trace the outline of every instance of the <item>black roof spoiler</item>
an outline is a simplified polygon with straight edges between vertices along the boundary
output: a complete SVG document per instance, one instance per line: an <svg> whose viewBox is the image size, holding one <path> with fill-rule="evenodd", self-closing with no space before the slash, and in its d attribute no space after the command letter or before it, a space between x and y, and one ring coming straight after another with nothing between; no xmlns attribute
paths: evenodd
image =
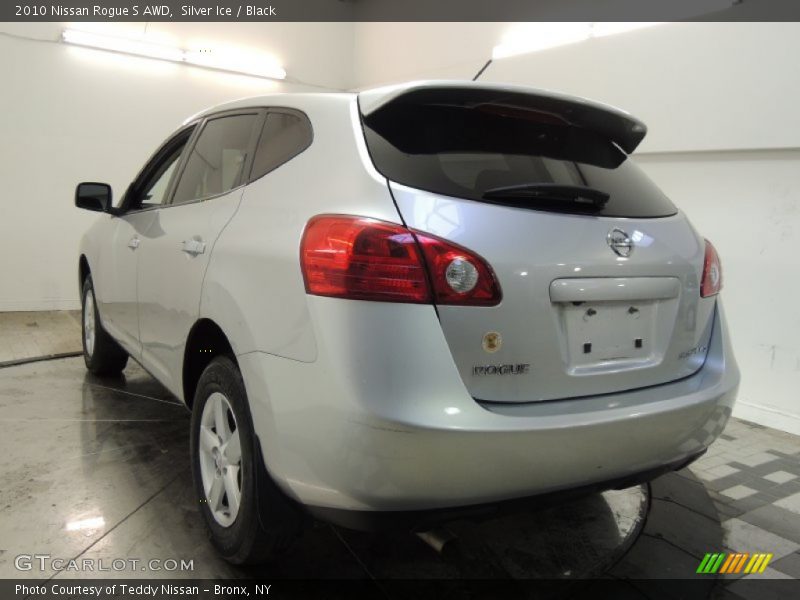
<svg viewBox="0 0 800 600"><path fill-rule="evenodd" d="M434 104L469 107L475 107L483 105L514 110L532 110L551 114L574 126L587 129L605 136L630 155L637 148L647 133L646 125L628 113L614 107L573 96L521 86L452 81L417 82L359 92L359 106L363 115L370 116L397 103L424 104Z"/></svg>

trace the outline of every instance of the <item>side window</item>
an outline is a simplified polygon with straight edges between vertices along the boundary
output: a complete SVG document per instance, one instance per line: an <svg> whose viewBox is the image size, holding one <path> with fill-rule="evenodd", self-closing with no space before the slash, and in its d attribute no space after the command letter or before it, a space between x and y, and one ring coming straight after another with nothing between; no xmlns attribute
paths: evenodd
<svg viewBox="0 0 800 600"><path fill-rule="evenodd" d="M145 166L139 180L134 183L135 188L133 192L134 196L130 201L128 208L134 210L156 206L165 203L172 178L180 161L181 156L191 136L194 126L182 131L163 145L152 160Z"/></svg>
<svg viewBox="0 0 800 600"><path fill-rule="evenodd" d="M185 143L176 149L156 171L151 179L145 184L145 188L140 197L139 208L145 208L163 204L170 181L181 156L181 152L185 146Z"/></svg>
<svg viewBox="0 0 800 600"><path fill-rule="evenodd" d="M312 132L310 124L305 115L280 112L268 112L255 154L251 177L253 181L281 165L303 151L312 143Z"/></svg>
<svg viewBox="0 0 800 600"><path fill-rule="evenodd" d="M172 200L173 205L224 193L237 186L240 182L250 146L254 129L259 119L259 114L241 114L210 119L201 132L187 160Z"/></svg>

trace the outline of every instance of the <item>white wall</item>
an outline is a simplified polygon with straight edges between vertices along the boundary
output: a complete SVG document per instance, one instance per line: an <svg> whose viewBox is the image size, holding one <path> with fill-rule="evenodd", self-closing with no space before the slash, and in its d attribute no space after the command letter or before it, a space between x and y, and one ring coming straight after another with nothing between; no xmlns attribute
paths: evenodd
<svg viewBox="0 0 800 600"><path fill-rule="evenodd" d="M796 100L800 95L800 80L794 60L800 50L800 23L673 23L588 41L542 52L497 61L486 71L486 81L518 81L597 99L627 109L648 124L650 132L638 152L650 152L800 147L800 111L796 110Z"/></svg>
<svg viewBox="0 0 800 600"><path fill-rule="evenodd" d="M800 23L671 23L494 61L481 77L481 81L519 83L576 94L621 107L645 121L651 130L638 152L651 152L800 147L800 112L795 107L800 88L795 59L800 51ZM410 79L471 79L485 63L504 33L525 24L491 23L360 23L355 27L355 86L366 87Z"/></svg>
<svg viewBox="0 0 800 600"><path fill-rule="evenodd" d="M800 24L685 23L671 24L494 62L482 79L534 85L583 95L623 107L647 121L651 131L637 154L642 165L721 252L725 274L725 301L744 378L736 415L800 434L800 314L794 305L800 291L797 251L800 234L800 113L795 106L800 90L795 58L800 55ZM94 217L71 206L75 182L92 179L109 180L120 193L156 145L188 114L224 100L269 90L314 89L296 82L279 84L65 47L59 44L0 37L0 183L0 311L77 308L74 258L78 237ZM472 78L511 24L500 23L182 24L158 24L181 43L199 34L258 46L277 55L294 79L334 88L360 87L414 78ZM0 26L13 33L56 40L58 24ZM118 24L135 29L143 24Z"/></svg>
<svg viewBox="0 0 800 600"><path fill-rule="evenodd" d="M675 23L496 61L485 73L481 80L525 84L568 92L620 106L646 121L651 131L637 154L638 162L690 217L698 229L715 244L722 257L725 280L723 295L743 379L735 415L800 435L800 311L797 306L800 289L800 115L796 105L800 90L796 59L800 54L800 23ZM470 79L491 55L491 49L514 24L448 24L370 23L356 26L356 86L366 86L420 78Z"/></svg>
<svg viewBox="0 0 800 600"><path fill-rule="evenodd" d="M653 178L685 211L702 234L714 243L722 259L724 279L723 298L743 379L734 415L800 435L800 311L797 307L800 286L800 149L751 151L645 154L637 160Z"/></svg>
<svg viewBox="0 0 800 600"><path fill-rule="evenodd" d="M155 33L162 33L180 45L192 36L267 50L282 61L291 79L315 82L323 88L291 82L282 83L56 44L62 25L47 24L1 24L0 31L17 36L36 37L37 41L0 34L0 185L0 311L63 309L76 309L79 305L76 277L76 256L79 237L95 217L72 206L75 184L86 179L110 182L119 196L150 154L186 117L211 105L246 96L275 91L325 91L328 87L343 89L351 83L352 25L307 23L218 25L214 24L154 24ZM119 24L116 28L140 29L144 24Z"/></svg>
<svg viewBox="0 0 800 600"><path fill-rule="evenodd" d="M510 24L504 23L430 23L374 22L370 23L356 23L354 27L354 41L355 49L353 62L354 70L353 83L355 87L364 88L413 79L471 79L491 56L492 49Z"/></svg>

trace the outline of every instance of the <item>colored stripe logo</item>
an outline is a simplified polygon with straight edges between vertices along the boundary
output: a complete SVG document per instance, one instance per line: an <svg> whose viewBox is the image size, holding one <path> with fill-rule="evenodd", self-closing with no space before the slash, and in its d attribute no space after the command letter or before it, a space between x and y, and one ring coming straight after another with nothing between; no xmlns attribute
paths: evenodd
<svg viewBox="0 0 800 600"><path fill-rule="evenodd" d="M748 574L763 573L773 556L773 553L707 553L704 557L697 569L696 573L701 574L736 574L743 573Z"/></svg>

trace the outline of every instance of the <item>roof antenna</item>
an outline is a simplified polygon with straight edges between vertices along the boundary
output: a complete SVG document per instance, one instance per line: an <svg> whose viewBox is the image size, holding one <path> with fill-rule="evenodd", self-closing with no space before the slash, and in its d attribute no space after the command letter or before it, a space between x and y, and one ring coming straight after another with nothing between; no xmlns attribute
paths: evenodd
<svg viewBox="0 0 800 600"><path fill-rule="evenodd" d="M472 81L477 81L478 79L486 70L491 64L493 59L489 59L473 78Z"/></svg>

